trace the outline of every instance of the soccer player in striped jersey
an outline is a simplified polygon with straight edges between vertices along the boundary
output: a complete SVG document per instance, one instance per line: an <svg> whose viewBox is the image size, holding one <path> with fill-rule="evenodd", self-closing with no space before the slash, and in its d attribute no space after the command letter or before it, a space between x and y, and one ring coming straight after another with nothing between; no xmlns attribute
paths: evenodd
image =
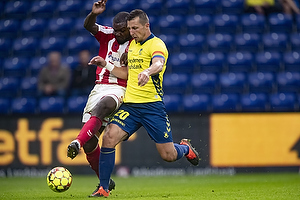
<svg viewBox="0 0 300 200"><path fill-rule="evenodd" d="M97 67L95 85L89 96L85 107L83 113L82 121L84 125L81 130L76 139L69 144L67 151L67 156L73 159L77 156L81 147L83 147L88 162L99 178L99 162L100 148L98 142L100 134L104 129L110 117L119 107L122 103L127 83L127 76L116 77L115 75L108 70L104 68ZM84 22L84 27L96 38L100 45L99 52L99 56L103 57L107 63L109 63L121 69L127 71L127 67L121 66L120 61L122 54L127 51L130 42L132 38L127 27L127 18L130 13L124 12L118 13L114 18L112 27L103 26L96 23L97 16L105 11L106 4L107 0L101 0L93 4L92 11L89 13ZM114 182L110 179L110 190L114 188Z"/></svg>
<svg viewBox="0 0 300 200"><path fill-rule="evenodd" d="M163 96L162 83L168 57L168 52L166 46L162 40L154 36L151 32L148 17L144 11L137 9L130 12L127 23L131 36L135 39L130 44L128 51L128 83L124 98L124 102L120 107L118 111L113 117L107 127L103 137L100 155L99 171L100 175L100 189L91 196L104 197L109 196L109 180L115 164L115 146L124 140L126 140L142 126L145 128L150 138L156 143L156 147L162 159L168 162L173 162L185 156L190 163L194 165L198 165L199 161L198 153L191 145L188 139L182 139L180 144L173 143L171 127L163 101ZM106 62L101 56L96 56L89 62L103 67L115 73L120 70L111 64Z"/></svg>

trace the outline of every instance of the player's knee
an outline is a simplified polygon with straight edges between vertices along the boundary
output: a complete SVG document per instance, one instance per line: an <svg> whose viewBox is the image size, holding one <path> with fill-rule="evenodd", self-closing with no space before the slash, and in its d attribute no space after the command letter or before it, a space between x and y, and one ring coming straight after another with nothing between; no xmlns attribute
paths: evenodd
<svg viewBox="0 0 300 200"><path fill-rule="evenodd" d="M97 147L98 143L98 139L96 137L92 137L91 139L86 142L83 146L84 151L85 153L89 153L91 152Z"/></svg>
<svg viewBox="0 0 300 200"><path fill-rule="evenodd" d="M169 152L163 152L162 154L161 152L161 157L164 161L168 162L172 162L176 160L177 156L178 155L176 155L172 152L173 153Z"/></svg>
<svg viewBox="0 0 300 200"><path fill-rule="evenodd" d="M116 102L110 97L106 97L98 103L94 108L91 113L92 116L96 116L101 119L102 119L113 112L115 110L116 106Z"/></svg>
<svg viewBox="0 0 300 200"><path fill-rule="evenodd" d="M108 132L107 132L103 135L102 142L102 146L110 148L114 148L117 144L118 143L117 140L117 136L116 138L115 134Z"/></svg>

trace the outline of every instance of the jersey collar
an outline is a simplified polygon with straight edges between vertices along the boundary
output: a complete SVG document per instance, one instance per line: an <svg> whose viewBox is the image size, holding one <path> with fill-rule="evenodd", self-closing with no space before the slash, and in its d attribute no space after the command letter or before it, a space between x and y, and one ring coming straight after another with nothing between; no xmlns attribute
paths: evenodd
<svg viewBox="0 0 300 200"><path fill-rule="evenodd" d="M152 32L151 35L145 40L139 43L142 45L147 41L153 38L154 38L154 34Z"/></svg>

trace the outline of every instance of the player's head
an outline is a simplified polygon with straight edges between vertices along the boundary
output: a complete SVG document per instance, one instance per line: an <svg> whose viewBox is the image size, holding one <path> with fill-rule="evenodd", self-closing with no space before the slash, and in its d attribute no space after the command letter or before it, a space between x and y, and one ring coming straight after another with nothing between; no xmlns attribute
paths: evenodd
<svg viewBox="0 0 300 200"><path fill-rule="evenodd" d="M114 34L119 44L121 44L125 43L125 42L130 40L131 38L129 31L127 27L127 18L129 15L129 13L127 12L120 12L114 17L113 22L113 24Z"/></svg>
<svg viewBox="0 0 300 200"><path fill-rule="evenodd" d="M131 35L135 40L137 42L141 42L145 40L149 37L151 33L150 28L149 19L147 15L144 11L139 9L134 9L136 10L131 11L128 17L127 21L127 25Z"/></svg>

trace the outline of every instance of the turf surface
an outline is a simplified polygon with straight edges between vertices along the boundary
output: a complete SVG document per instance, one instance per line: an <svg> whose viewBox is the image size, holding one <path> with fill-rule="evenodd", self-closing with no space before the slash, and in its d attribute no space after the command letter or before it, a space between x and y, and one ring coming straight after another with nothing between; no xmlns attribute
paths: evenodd
<svg viewBox="0 0 300 200"><path fill-rule="evenodd" d="M209 199L210 200L242 200L249 199L273 200L277 199L290 200L300 200L300 175L295 173L272 173L268 174L239 174L232 176L227 175L189 176L181 176L141 177L133 177L125 178L113 177L116 183L116 190L113 190L108 199L120 199L125 200L129 199L158 200L162 199L187 200ZM70 189L63 193L55 193L48 188L45 177L33 178L0 178L0 200L10 199L34 199L38 200L61 199L87 199L89 194L95 189L98 181L96 177L92 176L86 176L74 175L72 185Z"/></svg>

